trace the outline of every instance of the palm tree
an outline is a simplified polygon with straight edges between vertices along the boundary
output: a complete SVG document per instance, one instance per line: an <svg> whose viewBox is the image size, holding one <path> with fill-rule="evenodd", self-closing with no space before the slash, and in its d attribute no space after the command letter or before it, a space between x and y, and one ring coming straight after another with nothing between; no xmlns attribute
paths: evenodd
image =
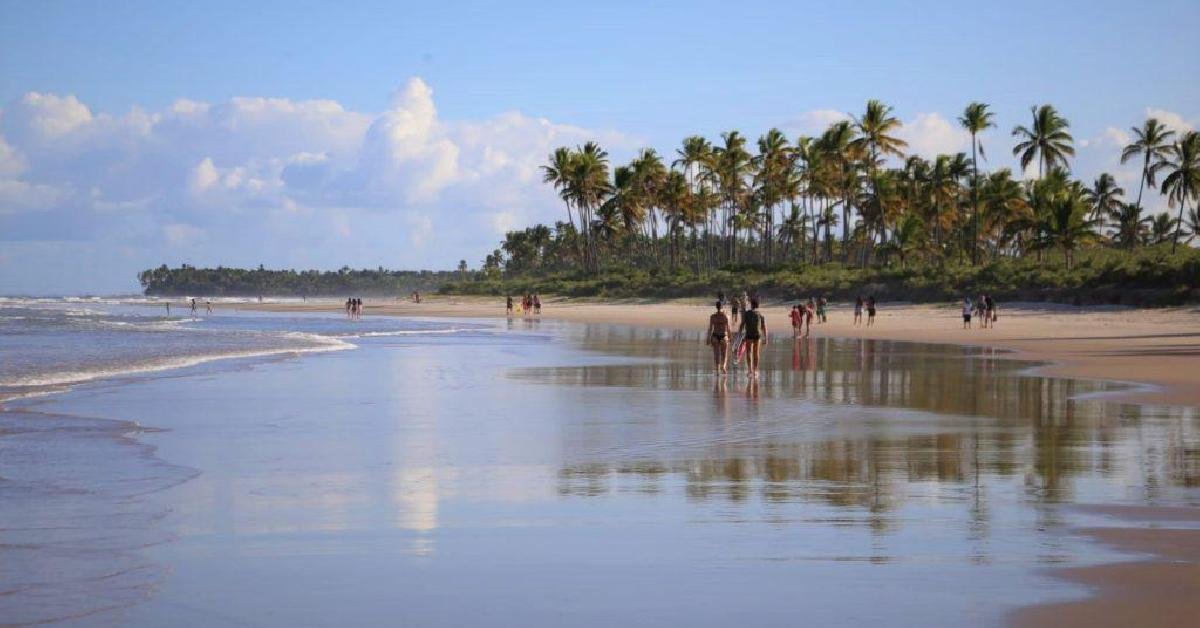
<svg viewBox="0 0 1200 628"><path fill-rule="evenodd" d="M1087 201L1083 198L1082 185L1073 185L1063 192L1055 194L1048 203L1047 210L1039 219L1039 240L1037 244L1039 248L1060 248L1064 255L1067 271L1072 269L1075 249L1095 238L1094 223L1087 218L1088 210Z"/></svg>
<svg viewBox="0 0 1200 628"><path fill-rule="evenodd" d="M927 233L924 223L919 216L912 214L906 214L897 227L891 240L882 247L890 252L894 252L900 258L901 268L905 268L907 258L910 254L923 252L927 247Z"/></svg>
<svg viewBox="0 0 1200 628"><path fill-rule="evenodd" d="M1087 200L1091 205L1091 219L1095 221L1108 216L1119 209L1122 204L1120 198L1124 193L1124 189L1118 186L1114 177L1107 173L1103 173L1094 180L1093 187L1086 191Z"/></svg>
<svg viewBox="0 0 1200 628"><path fill-rule="evenodd" d="M589 263L593 271L597 269L596 249L590 235L591 215L595 208L600 206L613 187L609 184L608 155L596 142L589 141L577 149L570 165L567 188L569 196L580 212L580 224L590 227L583 230L585 237L585 265Z"/></svg>
<svg viewBox="0 0 1200 628"><path fill-rule="evenodd" d="M1164 243L1172 238L1172 234L1177 230L1178 223L1177 219L1171 218L1168 212L1162 212L1147 219L1148 221L1148 232L1147 237L1150 244L1155 245Z"/></svg>
<svg viewBox="0 0 1200 628"><path fill-rule="evenodd" d="M973 102L968 104L959 120L960 125L971 134L972 163L971 165L972 181L973 227L971 253L972 264L977 264L977 256L980 212L979 208L978 191L979 184L978 175L977 152L980 156L984 154L983 146L978 139L978 134L996 125L992 122L993 115L988 109L989 105L979 102Z"/></svg>
<svg viewBox="0 0 1200 628"><path fill-rule="evenodd" d="M1173 240L1172 253L1174 253L1177 245L1182 225L1182 219L1189 200L1194 200L1200 197L1200 133L1191 130L1177 142L1170 146L1165 157L1156 165L1155 170L1161 169L1167 172L1160 191L1168 197L1169 206L1173 207L1178 203L1180 207L1179 217L1176 221L1175 235Z"/></svg>
<svg viewBox="0 0 1200 628"><path fill-rule="evenodd" d="M835 191L841 197L838 203L842 205L843 247L843 263L848 263L849 248L847 244L850 238L849 230L850 226L849 214L851 205L852 191L858 186L858 162L861 155L861 144L855 142L853 125L847 121L839 121L831 125L816 141L816 148L826 156L829 191ZM826 245L831 257L832 251L828 228L832 223L826 220Z"/></svg>
<svg viewBox="0 0 1200 628"><path fill-rule="evenodd" d="M1116 207L1109 210L1107 216L1114 228L1109 235L1117 246L1131 250L1145 239L1149 226L1154 220L1148 217L1142 217L1142 208L1135 203L1118 203Z"/></svg>
<svg viewBox="0 0 1200 628"><path fill-rule="evenodd" d="M868 170L874 171L878 157L889 155L903 157L902 149L907 147L907 142L890 134L903 126L897 117L891 116L893 108L877 100L871 99L867 103L863 117L855 119L854 129L861 135L855 142L864 147L869 158L867 162Z"/></svg>
<svg viewBox="0 0 1200 628"><path fill-rule="evenodd" d="M1189 243L1197 237L1200 237L1200 207L1192 207L1189 211L1185 221L1188 229L1187 236L1185 243Z"/></svg>
<svg viewBox="0 0 1200 628"><path fill-rule="evenodd" d="M665 179L659 194L664 214L668 220L668 229L670 240L670 255L672 272L676 269L678 250L677 236L680 229L681 222L687 215L691 195L686 178L681 172L672 169Z"/></svg>
<svg viewBox="0 0 1200 628"><path fill-rule="evenodd" d="M559 191L566 205L567 213L570 224L574 227L574 218L571 211L569 196L566 192L573 153L566 147L559 147L548 157L549 164L541 167L543 171L543 182L552 184L555 190Z"/></svg>
<svg viewBox="0 0 1200 628"><path fill-rule="evenodd" d="M1033 118L1031 127L1019 125L1013 129L1012 136L1022 139L1013 149L1013 156L1019 156L1023 171L1036 159L1038 164L1038 179L1042 177L1044 171L1048 171L1057 166L1068 167L1068 156L1074 156L1073 138L1068 132L1069 122L1064 118L1049 104L1030 108Z"/></svg>
<svg viewBox="0 0 1200 628"><path fill-rule="evenodd" d="M726 236L728 240L727 254L731 262L735 251L734 241L742 223L735 223L734 217L747 202L746 183L752 171L751 155L746 149L746 139L737 131L730 131L721 134L723 144L714 148L713 153L715 174L725 208Z"/></svg>
<svg viewBox="0 0 1200 628"><path fill-rule="evenodd" d="M1155 170L1154 165L1169 155L1168 150L1175 132L1166 128L1155 118L1148 118L1141 128L1131 126L1131 131L1136 139L1124 148L1121 155L1122 164L1138 156L1143 157L1143 165L1139 185L1138 195L1136 203L1140 208L1142 204L1142 196L1145 184L1155 187Z"/></svg>
<svg viewBox="0 0 1200 628"><path fill-rule="evenodd" d="M770 264L773 252L774 209L778 204L792 199L799 193L799 181L794 172L795 152L783 132L773 127L757 141L759 153L753 160L757 173L758 194L765 213L765 219L762 225L763 261Z"/></svg>

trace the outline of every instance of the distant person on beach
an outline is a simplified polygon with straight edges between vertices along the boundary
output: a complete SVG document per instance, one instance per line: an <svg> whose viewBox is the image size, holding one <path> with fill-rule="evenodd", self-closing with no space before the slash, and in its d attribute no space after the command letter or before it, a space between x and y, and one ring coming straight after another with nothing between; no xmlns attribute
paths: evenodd
<svg viewBox="0 0 1200 628"><path fill-rule="evenodd" d="M169 317L171 315L170 308L170 303L169 301L165 303L166 307L166 315Z"/></svg>
<svg viewBox="0 0 1200 628"><path fill-rule="evenodd" d="M738 301L736 297L731 299L731 305L732 323L737 325L739 318L739 306Z"/></svg>
<svg viewBox="0 0 1200 628"><path fill-rule="evenodd" d="M743 342L747 347L747 358L748 376L757 378L760 359L761 346L767 344L768 331L765 317L758 311L759 303L757 298L752 298L749 303L750 309L744 312L739 332L743 334Z"/></svg>
<svg viewBox="0 0 1200 628"><path fill-rule="evenodd" d="M190 302L190 307L192 315L195 315L197 312L197 308L196 299L191 297Z"/></svg>
<svg viewBox="0 0 1200 628"><path fill-rule="evenodd" d="M805 336L807 337L811 335L811 327L816 316L816 309L813 301L811 298L803 309L804 319L806 326Z"/></svg>
<svg viewBox="0 0 1200 628"><path fill-rule="evenodd" d="M211 300L206 300L206 314L212 314L212 304Z"/></svg>
<svg viewBox="0 0 1200 628"><path fill-rule="evenodd" d="M863 314L864 301L861 295L857 295L854 310L854 314L853 325L857 326L862 323L862 312Z"/></svg>
<svg viewBox="0 0 1200 628"><path fill-rule="evenodd" d="M827 300L823 295L817 298L816 307L816 313L819 323L827 323Z"/></svg>
<svg viewBox="0 0 1200 628"><path fill-rule="evenodd" d="M730 322L723 310L723 303L720 299L715 302L716 312L710 316L708 328L706 332L706 344L712 347L713 352L714 366L719 374L728 374L728 366L729 334L731 326Z"/></svg>
<svg viewBox="0 0 1200 628"><path fill-rule="evenodd" d="M514 304L513 299L511 295L506 295L506 315L511 317L513 314Z"/></svg>
<svg viewBox="0 0 1200 628"><path fill-rule="evenodd" d="M867 321L867 326L872 326L875 320L877 302L874 295L869 295L867 302L867 312L868 316Z"/></svg>
<svg viewBox="0 0 1200 628"><path fill-rule="evenodd" d="M723 290L719 291L718 292L717 297L717 301L723 305L726 301L726 299L725 294Z"/></svg>
<svg viewBox="0 0 1200 628"><path fill-rule="evenodd" d="M993 298L989 295L984 295L985 307L985 317L989 322L989 328L994 328L998 317L997 307Z"/></svg>
<svg viewBox="0 0 1200 628"><path fill-rule="evenodd" d="M346 315L348 318L352 317L352 313L353 301L351 298L348 298L344 306Z"/></svg>
<svg viewBox="0 0 1200 628"><path fill-rule="evenodd" d="M799 304L794 304L789 313L789 317L792 325L794 335L800 335L802 324L802 316Z"/></svg>
<svg viewBox="0 0 1200 628"><path fill-rule="evenodd" d="M533 294L533 300L534 312L537 316L541 314L541 303L539 294Z"/></svg>
<svg viewBox="0 0 1200 628"><path fill-rule="evenodd" d="M972 314L974 307L969 296L964 296L962 304L962 313L963 329L970 329L972 324Z"/></svg>

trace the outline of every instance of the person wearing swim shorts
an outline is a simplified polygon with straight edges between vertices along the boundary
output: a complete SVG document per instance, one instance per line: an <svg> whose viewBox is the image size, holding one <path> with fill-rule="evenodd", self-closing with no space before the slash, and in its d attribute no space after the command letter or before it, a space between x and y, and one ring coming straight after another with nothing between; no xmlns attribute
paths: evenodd
<svg viewBox="0 0 1200 628"><path fill-rule="evenodd" d="M969 296L964 296L962 304L962 311L963 329L970 329L972 325L972 319L973 305Z"/></svg>
<svg viewBox="0 0 1200 628"><path fill-rule="evenodd" d="M728 374L728 359L730 322L723 309L723 303L720 299L715 302L716 311L710 317L707 331L705 336L706 342L713 350L714 366L719 374Z"/></svg>
<svg viewBox="0 0 1200 628"><path fill-rule="evenodd" d="M868 317L867 322L867 326L872 326L874 322L876 314L876 308L877 302L875 296L873 295L868 297L867 304L867 311Z"/></svg>
<svg viewBox="0 0 1200 628"><path fill-rule="evenodd" d="M856 327L862 323L862 316L864 304L864 301L861 295L858 295L856 299L854 310L854 318L853 323Z"/></svg>

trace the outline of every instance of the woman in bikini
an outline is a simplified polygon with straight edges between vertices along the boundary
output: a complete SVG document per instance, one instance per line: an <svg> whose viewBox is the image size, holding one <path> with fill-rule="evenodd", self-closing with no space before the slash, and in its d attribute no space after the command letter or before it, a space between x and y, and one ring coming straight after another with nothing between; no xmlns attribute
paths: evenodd
<svg viewBox="0 0 1200 628"><path fill-rule="evenodd" d="M707 331L705 336L707 344L712 347L713 353L714 365L720 375L728 372L727 365L729 342L730 322L723 310L723 302L719 300L715 302L716 311L710 317Z"/></svg>

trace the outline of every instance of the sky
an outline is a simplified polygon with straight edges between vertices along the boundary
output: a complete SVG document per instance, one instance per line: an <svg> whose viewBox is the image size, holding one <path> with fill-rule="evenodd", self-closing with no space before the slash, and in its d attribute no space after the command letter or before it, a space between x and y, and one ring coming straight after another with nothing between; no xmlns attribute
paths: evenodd
<svg viewBox="0 0 1200 628"><path fill-rule="evenodd" d="M819 133L829 122L861 111L867 99L878 98L894 107L912 151L926 156L968 149L968 139L954 122L968 101L986 101L996 114L997 127L983 136L989 168L1016 167L1009 130L1028 121L1032 104L1051 103L1069 120L1077 145L1074 174L1088 182L1101 172L1112 172L1131 196L1136 194L1138 167L1118 163L1130 129L1152 114L1180 131L1200 127L1200 2L793 2L579 3L467 2L75 2L0 0L0 294L108 294L137 292L136 272L161 264L206 266L452 268L463 258L474 268L510 228L563 219L565 211L537 171L553 148L597 139L620 162L646 146L672 157L682 137L738 129L752 138L775 126L791 135ZM1148 192L1147 208L1165 210L1165 201Z"/></svg>

